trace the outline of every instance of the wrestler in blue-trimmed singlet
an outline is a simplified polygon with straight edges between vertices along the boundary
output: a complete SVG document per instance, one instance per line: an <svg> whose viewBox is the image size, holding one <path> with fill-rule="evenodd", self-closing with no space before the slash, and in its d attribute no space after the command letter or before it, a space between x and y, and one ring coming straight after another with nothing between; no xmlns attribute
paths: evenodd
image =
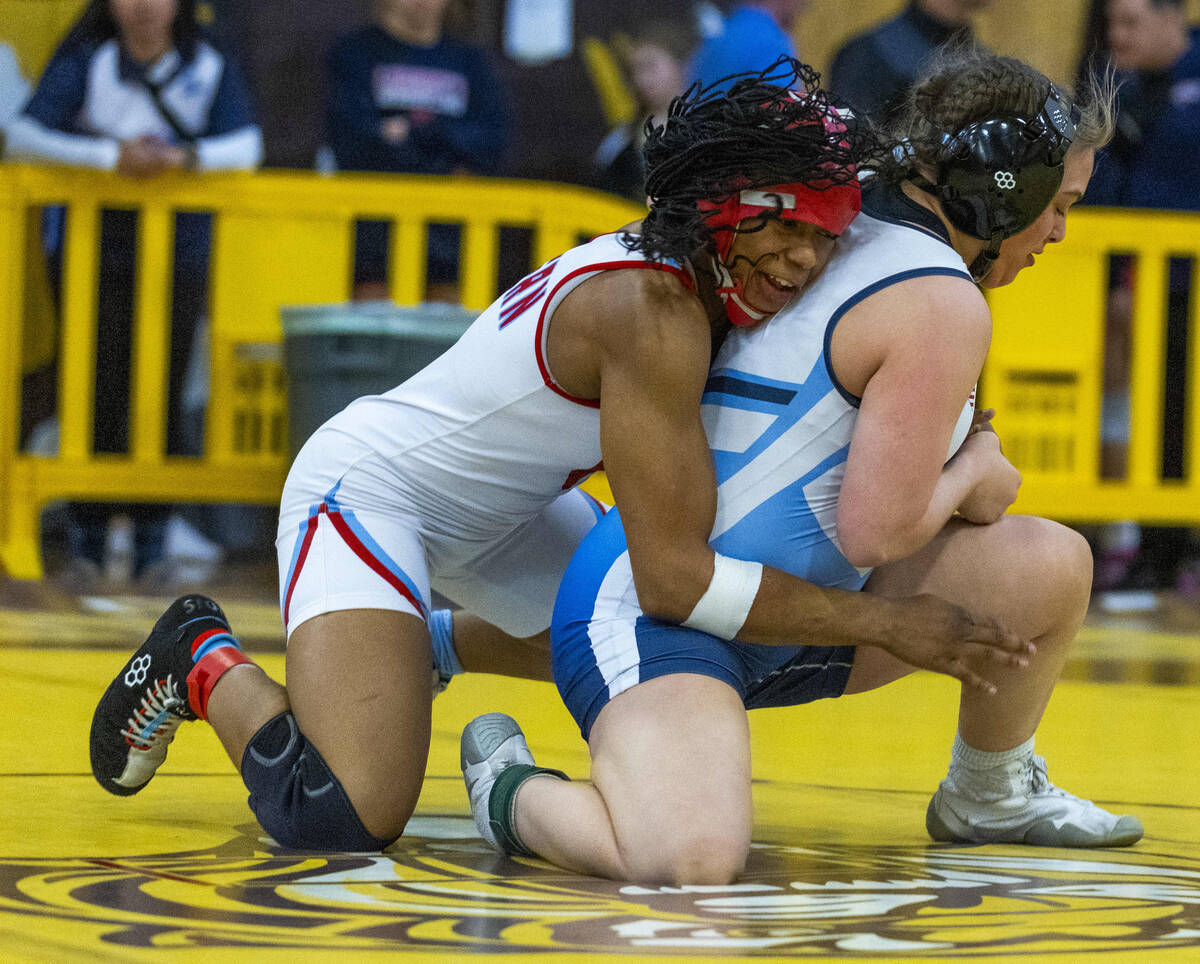
<svg viewBox="0 0 1200 964"><path fill-rule="evenodd" d="M702 413L718 480L718 504L710 545L725 556L762 562L822 586L858 590L870 574L851 565L841 553L835 538L837 504L859 400L839 386L829 364L829 341L839 318L857 302L889 285L922 274L970 275L941 232L907 220L912 213L901 208L896 217L876 206L875 216L860 215L841 240L839 254L805 294L765 324L732 332L718 356L704 391ZM618 693L654 677L687 671L724 680L738 691L748 708L796 704L842 694L852 666L854 647L785 647L724 641L703 632L648 617L639 610L620 514L612 511L582 542L560 586L551 632L555 679L585 738L603 706Z"/></svg>

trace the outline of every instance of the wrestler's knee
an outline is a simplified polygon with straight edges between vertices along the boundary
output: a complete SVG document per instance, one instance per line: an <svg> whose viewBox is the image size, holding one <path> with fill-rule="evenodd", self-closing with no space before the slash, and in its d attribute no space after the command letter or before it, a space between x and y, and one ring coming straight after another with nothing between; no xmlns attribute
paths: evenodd
<svg viewBox="0 0 1200 964"><path fill-rule="evenodd" d="M1040 649L1068 647L1087 611L1091 591L1092 555L1086 540L1072 529L1053 521L1033 516L1007 516L1005 551L995 557L991 562L1008 575L1001 580L1006 587L998 613L1002 621L1038 642Z"/></svg>
<svg viewBox="0 0 1200 964"><path fill-rule="evenodd" d="M685 846L678 850L672 868L672 882L678 885L721 885L731 883L744 872L749 850L749 841L739 839L734 835L718 832L691 834L685 842Z"/></svg>
<svg viewBox="0 0 1200 964"><path fill-rule="evenodd" d="M698 885L724 885L732 882L744 872L749 852L749 835L709 825L680 826L651 853L644 854L642 859L630 861L633 865L629 869L634 880L675 886Z"/></svg>
<svg viewBox="0 0 1200 964"><path fill-rule="evenodd" d="M319 752L300 731L292 714L288 711L271 719L249 741L242 759L242 777L250 792L249 803L261 825L278 843L291 848L330 851L376 851L384 848L400 835L409 814L397 815L393 821L382 823L374 817L368 830L343 786Z"/></svg>
<svg viewBox="0 0 1200 964"><path fill-rule="evenodd" d="M1047 595L1073 608L1086 604L1091 589L1093 557L1087 541L1075 530L1051 520L1025 516L1021 543L1034 584L1042 586Z"/></svg>

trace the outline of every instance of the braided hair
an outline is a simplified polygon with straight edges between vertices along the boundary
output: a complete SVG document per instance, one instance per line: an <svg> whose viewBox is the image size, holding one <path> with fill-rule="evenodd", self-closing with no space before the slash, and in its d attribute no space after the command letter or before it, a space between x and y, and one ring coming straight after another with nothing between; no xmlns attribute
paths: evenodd
<svg viewBox="0 0 1200 964"><path fill-rule="evenodd" d="M1010 116L1031 119L1038 115L1052 87L1051 81L1037 69L1015 58L995 54L976 44L947 45L930 63L923 78L913 85L889 135L892 143L902 146L882 157L877 172L882 179L896 183L921 170L935 170L944 156L945 137L987 118ZM1112 137L1114 87L1111 74L1086 83L1076 105L1081 113L1073 143L1076 147L1098 148Z"/></svg>
<svg viewBox="0 0 1200 964"><path fill-rule="evenodd" d="M691 260L703 252L716 252L715 234L735 227L711 225L699 202L723 203L739 190L764 188L783 183L804 183L816 189L851 183L857 169L879 150L877 138L868 126L854 123L829 124L834 115L816 70L791 58L783 57L764 71L732 75L704 88L698 82L671 103L666 119L660 126L647 122L643 151L650 208L638 235L626 234L621 241L631 250L640 250L653 260ZM767 212L757 226L742 227L742 231L759 229L776 213Z"/></svg>

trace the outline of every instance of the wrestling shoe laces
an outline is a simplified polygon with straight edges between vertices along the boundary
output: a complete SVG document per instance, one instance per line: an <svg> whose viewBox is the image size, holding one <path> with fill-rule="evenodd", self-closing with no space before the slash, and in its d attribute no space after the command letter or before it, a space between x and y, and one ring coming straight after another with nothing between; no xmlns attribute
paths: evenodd
<svg viewBox="0 0 1200 964"><path fill-rule="evenodd" d="M167 750L180 723L197 718L187 707L186 697L181 697L172 675L168 675L165 680L158 680L146 690L141 702L120 732L130 748L125 769L116 780L117 784L139 786L146 783L166 758Z"/></svg>
<svg viewBox="0 0 1200 964"><path fill-rule="evenodd" d="M1129 846L1142 838L1143 828L1136 816L1112 814L1088 800L1073 795L1050 782L1044 757L1032 755L1019 763L1011 793L1000 797L988 792L988 800L977 800L951 787L951 779L944 780L931 800L926 815L926 826L930 836L941 842L1008 843L1071 848Z"/></svg>
<svg viewBox="0 0 1200 964"><path fill-rule="evenodd" d="M1043 757L1034 754L1027 762L1025 770L1033 795L1040 794L1064 798L1079 799L1054 785L1049 781L1046 762Z"/></svg>

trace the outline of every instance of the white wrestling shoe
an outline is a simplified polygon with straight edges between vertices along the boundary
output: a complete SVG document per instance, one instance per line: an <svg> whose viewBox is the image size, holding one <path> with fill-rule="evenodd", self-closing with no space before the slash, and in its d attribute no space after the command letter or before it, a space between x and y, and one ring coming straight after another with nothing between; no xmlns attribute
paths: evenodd
<svg viewBox="0 0 1200 964"><path fill-rule="evenodd" d="M516 835L513 808L518 788L529 778L542 774L552 775L567 781L567 776L559 771L537 766L520 727L514 719L504 713L489 713L477 717L465 727L461 739L460 762L475 823L481 837L500 854L534 855Z"/></svg>
<svg viewBox="0 0 1200 964"><path fill-rule="evenodd" d="M511 852L498 841L489 812L489 803L492 790L498 776L506 769L515 764L536 765L521 728L513 718L503 713L488 713L475 718L464 728L460 745L460 762L475 823L481 837L499 853Z"/></svg>
<svg viewBox="0 0 1200 964"><path fill-rule="evenodd" d="M1114 815L1090 802L1054 786L1048 779L1045 760L1039 756L1033 755L1023 761L1015 761L1012 776L1011 794L983 802L964 795L952 788L952 778L945 779L930 801L926 816L926 830L936 842L1007 843L1070 848L1130 846L1142 838L1144 829L1137 817Z"/></svg>

